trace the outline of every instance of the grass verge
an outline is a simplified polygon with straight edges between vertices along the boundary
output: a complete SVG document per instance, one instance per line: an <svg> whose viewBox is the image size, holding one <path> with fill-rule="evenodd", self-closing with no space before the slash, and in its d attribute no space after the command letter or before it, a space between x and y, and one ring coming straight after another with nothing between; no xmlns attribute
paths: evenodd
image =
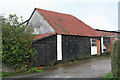
<svg viewBox="0 0 120 80"><path fill-rule="evenodd" d="M43 72L43 69L40 69L33 67L31 68L30 69L26 71L14 72L0 72L0 73L2 76L3 77L11 76L22 75L29 74L37 72Z"/></svg>
<svg viewBox="0 0 120 80"><path fill-rule="evenodd" d="M112 72L110 72L104 76L104 80L120 80L120 78L118 78L112 75Z"/></svg>

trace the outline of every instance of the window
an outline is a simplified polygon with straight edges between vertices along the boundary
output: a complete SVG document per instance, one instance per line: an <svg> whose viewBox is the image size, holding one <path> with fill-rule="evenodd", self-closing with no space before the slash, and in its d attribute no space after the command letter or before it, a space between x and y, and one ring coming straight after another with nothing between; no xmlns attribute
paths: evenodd
<svg viewBox="0 0 120 80"><path fill-rule="evenodd" d="M110 37L104 37L103 40L104 44L109 43L110 43Z"/></svg>
<svg viewBox="0 0 120 80"><path fill-rule="evenodd" d="M97 46L97 40L96 39L92 39L91 47L92 46Z"/></svg>

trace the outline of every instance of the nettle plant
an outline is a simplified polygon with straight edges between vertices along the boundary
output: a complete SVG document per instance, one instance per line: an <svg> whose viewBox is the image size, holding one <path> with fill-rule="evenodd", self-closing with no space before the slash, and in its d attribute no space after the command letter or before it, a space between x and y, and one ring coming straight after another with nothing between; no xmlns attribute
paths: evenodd
<svg viewBox="0 0 120 80"><path fill-rule="evenodd" d="M32 59L36 58L34 56L36 52L32 47L32 42L34 38L35 38L33 34L30 34L34 31L29 27L25 28L25 26L19 23L21 22L18 21L18 17L16 15L12 15L10 14L8 18L4 18L2 15L2 63L9 67L13 67L15 69L20 66L22 65L26 65L32 61ZM22 21L22 18L21 19Z"/></svg>

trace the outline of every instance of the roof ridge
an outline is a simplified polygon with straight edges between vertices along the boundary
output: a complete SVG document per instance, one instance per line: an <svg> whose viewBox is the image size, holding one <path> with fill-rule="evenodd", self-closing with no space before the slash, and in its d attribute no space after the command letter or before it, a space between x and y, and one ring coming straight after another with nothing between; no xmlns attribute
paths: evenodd
<svg viewBox="0 0 120 80"><path fill-rule="evenodd" d="M76 17L72 15L58 12L47 10L42 9L38 8L33 9L36 10L37 10L41 15L49 24L55 31L56 33L60 34L64 34L77 35L86 36L90 36L94 37L99 36L97 37L101 36L96 30L85 23ZM88 30L87 33L84 31ZM83 26L80 26L81 25Z"/></svg>
<svg viewBox="0 0 120 80"><path fill-rule="evenodd" d="M35 9L42 10L55 13L66 15L73 16L73 15L66 13L56 12L58 11L47 10L39 8L35 8Z"/></svg>

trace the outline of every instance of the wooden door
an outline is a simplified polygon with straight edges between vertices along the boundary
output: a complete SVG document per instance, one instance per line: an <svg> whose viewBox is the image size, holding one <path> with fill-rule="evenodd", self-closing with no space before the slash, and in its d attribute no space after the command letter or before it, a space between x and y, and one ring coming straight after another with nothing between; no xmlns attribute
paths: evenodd
<svg viewBox="0 0 120 80"><path fill-rule="evenodd" d="M100 45L100 40L97 40L97 53L99 56L101 52Z"/></svg>

